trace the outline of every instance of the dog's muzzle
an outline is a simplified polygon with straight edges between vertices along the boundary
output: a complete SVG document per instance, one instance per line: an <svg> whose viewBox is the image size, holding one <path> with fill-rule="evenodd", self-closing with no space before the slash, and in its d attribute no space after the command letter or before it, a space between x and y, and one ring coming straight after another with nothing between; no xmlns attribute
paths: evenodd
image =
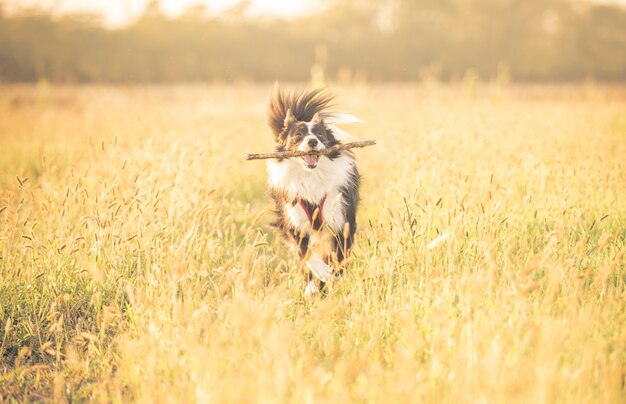
<svg viewBox="0 0 626 404"><path fill-rule="evenodd" d="M299 150L304 151L318 151L324 148L323 144L315 136L311 135L305 138L300 145ZM307 169L314 169L317 165L321 156L317 154L312 154L310 155L301 156L300 158Z"/></svg>

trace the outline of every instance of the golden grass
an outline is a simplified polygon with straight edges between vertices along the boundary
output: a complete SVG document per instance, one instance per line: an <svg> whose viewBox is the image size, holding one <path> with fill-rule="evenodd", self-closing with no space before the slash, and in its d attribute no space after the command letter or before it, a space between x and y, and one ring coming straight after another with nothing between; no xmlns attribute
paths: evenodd
<svg viewBox="0 0 626 404"><path fill-rule="evenodd" d="M368 120L349 129L361 139L378 139L378 146L357 151L363 181L359 228L353 259L345 279L333 284L327 299L304 299L304 280L298 264L271 229L271 204L265 192L264 162L244 162L244 153L270 151L271 137L265 123L265 102L271 86L237 86L123 87L2 87L0 100L0 396L20 401L37 399L160 402L363 402L624 402L626 395L626 282L624 250L626 234L626 92L620 88L564 87L468 88L394 85L336 89L346 109Z"/></svg>

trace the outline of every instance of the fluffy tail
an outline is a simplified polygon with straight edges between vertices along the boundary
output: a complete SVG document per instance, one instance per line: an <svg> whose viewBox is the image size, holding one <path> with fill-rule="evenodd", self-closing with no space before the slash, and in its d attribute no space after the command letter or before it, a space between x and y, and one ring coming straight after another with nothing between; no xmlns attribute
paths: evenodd
<svg viewBox="0 0 626 404"><path fill-rule="evenodd" d="M356 138L342 129L336 126L338 124L361 123L365 121L351 114L339 112L325 112L320 114L324 123L326 127L330 129L334 135L336 139L340 141L345 143L357 140Z"/></svg>
<svg viewBox="0 0 626 404"><path fill-rule="evenodd" d="M316 113L321 113L325 111L333 105L334 97L326 92L324 89L304 90L292 92L287 92L280 89L276 85L269 101L268 116L268 124L276 137L283 131L284 122L288 109L293 114L298 121L310 121Z"/></svg>

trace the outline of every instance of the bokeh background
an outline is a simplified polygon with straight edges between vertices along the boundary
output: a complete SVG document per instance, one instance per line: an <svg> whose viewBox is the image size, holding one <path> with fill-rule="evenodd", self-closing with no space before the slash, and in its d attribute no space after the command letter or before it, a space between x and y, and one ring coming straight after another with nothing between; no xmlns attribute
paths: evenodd
<svg viewBox="0 0 626 404"><path fill-rule="evenodd" d="M9 82L33 82L41 80L64 83L93 82L121 83L130 82L185 82L300 81L352 83L356 82L438 80L452 82L466 80L533 82L618 81L626 79L626 10L624 2L583 0L327 0L320 1L216 0L195 1L143 0L88 1L84 0L20 0L0 2L0 79Z"/></svg>
<svg viewBox="0 0 626 404"><path fill-rule="evenodd" d="M626 85L626 13L623 3L556 0L294 0L290 1L182 0L0 0L0 402L382 403L625 403L626 393ZM275 220L263 161L244 162L245 152L269 152L274 146L265 111L274 80L286 89L325 85L337 98L337 109L362 117L367 123L344 126L357 139L375 139L378 145L356 151L362 178L357 237L344 278L330 284L327 298L304 298L305 269L270 224Z"/></svg>

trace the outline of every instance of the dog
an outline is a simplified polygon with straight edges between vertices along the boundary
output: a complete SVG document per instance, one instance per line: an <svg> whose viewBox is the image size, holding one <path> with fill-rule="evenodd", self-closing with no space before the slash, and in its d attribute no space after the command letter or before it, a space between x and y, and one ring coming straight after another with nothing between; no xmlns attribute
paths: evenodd
<svg viewBox="0 0 626 404"><path fill-rule="evenodd" d="M304 292L306 296L326 291L325 286L329 281L341 278L346 260L349 256L357 227L356 216L359 199L360 178L354 154L348 149L325 155L313 154L290 158L267 160L269 192L274 202L277 220L274 224L292 245L308 270L306 274L307 282ZM335 98L323 89L287 92L275 87L269 101L268 123L273 133L277 151L318 151L355 139L350 135L335 125L343 123L363 122L354 115L331 111Z"/></svg>

